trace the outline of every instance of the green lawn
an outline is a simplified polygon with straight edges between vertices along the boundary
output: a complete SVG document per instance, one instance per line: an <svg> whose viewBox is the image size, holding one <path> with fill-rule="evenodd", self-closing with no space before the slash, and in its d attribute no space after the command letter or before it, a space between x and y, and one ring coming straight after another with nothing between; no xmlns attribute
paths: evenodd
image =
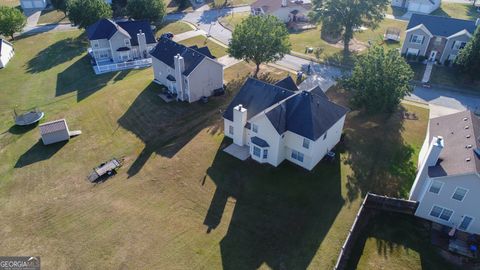
<svg viewBox="0 0 480 270"><path fill-rule="evenodd" d="M463 19L471 20L475 20L480 17L480 13L476 12L476 8L472 5L471 4L449 3L442 3L440 8L432 13L432 15L442 16Z"/></svg>
<svg viewBox="0 0 480 270"><path fill-rule="evenodd" d="M39 19L38 24L44 24L63 23L70 23L69 19L65 15L63 12L57 10L51 9L47 10L43 10Z"/></svg>
<svg viewBox="0 0 480 270"><path fill-rule="evenodd" d="M220 23L225 27L231 30L232 31L236 28L234 27L243 21L243 20L249 16L250 16L250 12L244 12L242 13L232 13L223 17L219 18Z"/></svg>
<svg viewBox="0 0 480 270"><path fill-rule="evenodd" d="M396 17L399 17L403 15L407 12L407 9L404 8L394 7L390 5L387 8L386 14L388 14L392 15Z"/></svg>
<svg viewBox="0 0 480 270"><path fill-rule="evenodd" d="M255 69L255 65L251 63L250 64L242 61L224 70L224 80L228 82L228 81L237 80L249 76L253 76ZM289 75L294 79L296 79L295 74L291 74L288 72L280 69L265 65L260 65L259 77L264 78L267 76L272 80L277 81L282 79Z"/></svg>
<svg viewBox="0 0 480 270"><path fill-rule="evenodd" d="M227 54L226 52L226 48L213 41L205 36L200 35L178 42L186 46L191 46L196 45L200 47L207 46L214 57L219 58Z"/></svg>
<svg viewBox="0 0 480 270"><path fill-rule="evenodd" d="M432 74L430 80L431 83L444 85L456 88L462 88L475 91L480 91L480 81L477 76L476 80L473 80L464 75L460 74L453 68L437 65L435 65L432 71Z"/></svg>
<svg viewBox="0 0 480 270"><path fill-rule="evenodd" d="M238 6L249 5L256 1L253 0L213 0L213 2L211 2L214 7L230 6ZM206 1L209 2L211 1Z"/></svg>
<svg viewBox="0 0 480 270"><path fill-rule="evenodd" d="M170 32L174 34L175 35L194 30L194 28L188 24L183 22L177 21L175 22L169 22L165 23L157 28L156 35L157 38L161 36L163 33Z"/></svg>
<svg viewBox="0 0 480 270"><path fill-rule="evenodd" d="M283 269L332 269L364 195L368 190L389 195L403 195L413 180L415 160L424 137L428 116L428 110L406 105L402 108L418 114L420 120L402 120L400 111L391 115L366 116L354 110L347 116L345 141L337 147L337 160L320 164L310 173L287 162L276 168L250 161L242 162L224 153L221 149L229 143L222 135L223 124L221 113L235 93L234 82L229 85L229 95L212 99L206 104L164 103L158 96L161 88L152 82L152 68L94 75L86 56L87 40L77 31L41 34L15 40L16 55L5 69L0 70L0 199L0 236L2 240L0 254L33 254L41 256L44 269L202 269L262 268ZM46 113L45 121L66 118L71 129L80 129L84 133L66 143L44 147L39 140L38 127L22 129L13 127L12 108L28 109L36 106ZM101 184L93 185L85 180L91 168L113 157L125 157L125 164L116 176ZM333 89L328 94L335 101L345 104L345 93L340 89Z"/></svg>

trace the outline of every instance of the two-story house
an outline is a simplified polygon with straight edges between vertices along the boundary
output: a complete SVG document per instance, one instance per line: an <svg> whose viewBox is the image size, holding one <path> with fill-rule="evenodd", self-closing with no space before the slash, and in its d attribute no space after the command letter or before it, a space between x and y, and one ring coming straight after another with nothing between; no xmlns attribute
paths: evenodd
<svg viewBox="0 0 480 270"><path fill-rule="evenodd" d="M267 83L253 78L248 78L227 108L223 116L224 120L224 132L225 136L233 139L233 144L247 150L252 159L258 162L271 164L276 167L286 159L308 170L312 170L319 161L340 141L345 119L348 109L331 102L319 87L309 91L295 91L296 87L291 89L283 88L285 84L280 82L276 85Z"/></svg>
<svg viewBox="0 0 480 270"><path fill-rule="evenodd" d="M470 40L479 24L480 20L474 21L444 17L427 15L413 14L407 26L406 35L401 51L403 55L425 56L430 61L437 61L443 64L446 60L451 61L455 59L461 49L465 47L466 43Z"/></svg>
<svg viewBox="0 0 480 270"><path fill-rule="evenodd" d="M215 91L223 88L223 65L219 63L211 53L207 47L196 47L198 46L187 47L172 40L165 37L159 39L158 43L150 53L152 57L154 74L154 82L166 86L171 94L175 96L178 101L186 101L190 103L197 101L203 97L210 97Z"/></svg>
<svg viewBox="0 0 480 270"><path fill-rule="evenodd" d="M308 21L308 12L312 7L311 0L258 0L251 4L251 11L252 15L260 15L267 14L275 16L285 23L291 22L304 21Z"/></svg>
<svg viewBox="0 0 480 270"><path fill-rule="evenodd" d="M3 39L0 39L0 68L4 68L10 60L14 55L15 52L14 51L13 45L9 42Z"/></svg>
<svg viewBox="0 0 480 270"><path fill-rule="evenodd" d="M461 230L469 233L480 234L480 212L478 208L480 191L480 118L470 110L454 114L431 119L424 144L419 155L419 169L414 183L411 189L409 199L420 202L415 215L437 223Z"/></svg>
<svg viewBox="0 0 480 270"><path fill-rule="evenodd" d="M94 24L89 26L86 30L90 43L89 53L94 58L95 62L94 70L98 73L133 68L143 67L152 65L149 52L156 44L155 37L148 21L136 21L132 20L115 22L109 19L102 19Z"/></svg>

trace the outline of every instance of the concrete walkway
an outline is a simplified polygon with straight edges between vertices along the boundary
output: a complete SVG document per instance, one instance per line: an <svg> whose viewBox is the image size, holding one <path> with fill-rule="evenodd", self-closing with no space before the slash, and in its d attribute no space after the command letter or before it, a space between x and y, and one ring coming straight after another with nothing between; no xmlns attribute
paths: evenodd
<svg viewBox="0 0 480 270"><path fill-rule="evenodd" d="M206 36L206 32L202 30L194 30L190 31L175 35L173 39L175 42L179 42L183 40L185 40L196 36L203 35L201 36Z"/></svg>
<svg viewBox="0 0 480 270"><path fill-rule="evenodd" d="M217 59L218 62L224 65L223 69L224 68L225 69L234 65L242 61L234 58L227 55L226 55Z"/></svg>
<svg viewBox="0 0 480 270"><path fill-rule="evenodd" d="M25 8L24 13L27 18L26 28L27 27L32 27L36 26L40 17L42 10L43 9L26 9Z"/></svg>
<svg viewBox="0 0 480 270"><path fill-rule="evenodd" d="M435 62L428 61L423 75L422 82L423 83L428 83L430 80L430 78L432 71L434 63Z"/></svg>

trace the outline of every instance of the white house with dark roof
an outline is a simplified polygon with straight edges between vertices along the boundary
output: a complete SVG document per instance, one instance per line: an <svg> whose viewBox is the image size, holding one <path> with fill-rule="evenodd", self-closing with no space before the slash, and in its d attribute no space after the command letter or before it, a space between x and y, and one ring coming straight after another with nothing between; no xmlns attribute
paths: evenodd
<svg viewBox="0 0 480 270"><path fill-rule="evenodd" d="M475 29L480 25L480 20L473 21L444 17L427 15L413 14L408 24L406 32L406 37L402 46L401 53L406 55L425 56L430 61L437 61L443 64L446 60L451 61L455 59L459 52L473 36Z"/></svg>
<svg viewBox="0 0 480 270"><path fill-rule="evenodd" d="M233 147L245 149L253 160L262 163L267 163L276 167L286 159L308 170L312 170L319 161L340 141L345 119L348 109L331 102L319 87L311 91L297 91L296 86L289 89L282 87L284 80L276 83L280 85L271 84L252 78L248 78L238 93L227 108L223 116L224 120L224 133L226 137L233 138Z"/></svg>
<svg viewBox="0 0 480 270"><path fill-rule="evenodd" d="M2 68L6 67L7 64L14 55L15 52L14 51L13 45L9 42L3 39L0 39L0 68Z"/></svg>
<svg viewBox="0 0 480 270"><path fill-rule="evenodd" d="M470 110L454 114L431 119L424 144L420 152L418 164L419 169L408 199L420 202L415 215L437 223L469 233L480 234L480 213L479 209L480 183L480 118Z"/></svg>
<svg viewBox="0 0 480 270"><path fill-rule="evenodd" d="M311 0L258 0L251 4L251 11L252 15L260 15L267 14L272 15L276 17L285 23L294 22L308 21L308 13L312 7Z"/></svg>
<svg viewBox="0 0 480 270"><path fill-rule="evenodd" d="M410 12L429 14L439 8L441 4L441 0L392 0L391 3L392 6L397 7L408 9L406 10Z"/></svg>
<svg viewBox="0 0 480 270"><path fill-rule="evenodd" d="M171 40L167 38L163 37L158 42L154 49L150 53L152 57L154 76L154 82L167 87L169 92L179 101L195 102L202 98L211 96L215 91L223 89L223 65L219 63L211 53L207 47L200 48L196 46L188 47Z"/></svg>
<svg viewBox="0 0 480 270"><path fill-rule="evenodd" d="M94 69L97 74L107 72L125 69L151 66L150 50L156 45L156 40L148 21L136 21L132 20L115 22L109 19L102 19L94 24L89 26L86 31L90 42L91 48L89 48L89 53L95 61Z"/></svg>

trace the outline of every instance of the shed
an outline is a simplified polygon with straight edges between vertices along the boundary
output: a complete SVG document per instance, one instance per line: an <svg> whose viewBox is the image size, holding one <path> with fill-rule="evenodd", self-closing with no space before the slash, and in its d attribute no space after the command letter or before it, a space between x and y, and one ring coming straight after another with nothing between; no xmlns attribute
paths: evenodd
<svg viewBox="0 0 480 270"><path fill-rule="evenodd" d="M400 41L400 36L401 30L398 28L392 27L388 27L384 35L384 40Z"/></svg>
<svg viewBox="0 0 480 270"><path fill-rule="evenodd" d="M41 137L44 144L47 145L62 141L65 141L70 139L70 133L65 119L59 119L61 120L57 120L45 123L39 126L40 132Z"/></svg>

